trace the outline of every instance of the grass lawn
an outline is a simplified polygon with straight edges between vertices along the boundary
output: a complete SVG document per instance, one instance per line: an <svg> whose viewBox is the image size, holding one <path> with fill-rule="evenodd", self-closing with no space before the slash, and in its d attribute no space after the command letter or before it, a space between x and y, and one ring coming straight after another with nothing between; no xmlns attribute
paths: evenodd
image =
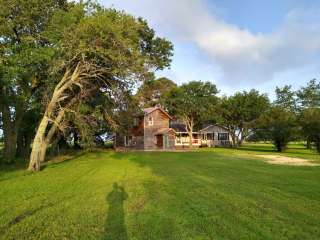
<svg viewBox="0 0 320 240"><path fill-rule="evenodd" d="M181 152L177 153L155 152L115 153L111 151L102 151L87 153L61 163L50 163L41 173L31 174L24 170L0 169L0 239L108 239L112 240L139 239L291 239L320 239L320 167L275 165L269 164L255 156L261 154L276 154L269 145L263 144L246 146L239 150L218 148L200 150L196 152ZM297 145L292 145L285 155L311 159L320 162L320 156Z"/></svg>

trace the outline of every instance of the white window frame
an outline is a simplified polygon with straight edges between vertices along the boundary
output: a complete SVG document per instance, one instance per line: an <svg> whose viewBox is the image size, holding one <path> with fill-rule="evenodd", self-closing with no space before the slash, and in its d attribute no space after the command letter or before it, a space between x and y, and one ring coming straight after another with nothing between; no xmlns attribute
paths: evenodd
<svg viewBox="0 0 320 240"><path fill-rule="evenodd" d="M124 143L125 147L132 146L133 144L132 145L133 141L133 136L129 135L128 136L124 136ZM132 137L131 138L131 139L128 138Z"/></svg>
<svg viewBox="0 0 320 240"><path fill-rule="evenodd" d="M148 126L153 126L154 124L154 122L153 117L149 117L147 118Z"/></svg>

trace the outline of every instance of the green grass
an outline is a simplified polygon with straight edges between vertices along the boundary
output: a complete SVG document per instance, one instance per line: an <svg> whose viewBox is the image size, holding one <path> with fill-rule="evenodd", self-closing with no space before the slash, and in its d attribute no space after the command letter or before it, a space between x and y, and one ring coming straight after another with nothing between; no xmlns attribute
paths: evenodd
<svg viewBox="0 0 320 240"><path fill-rule="evenodd" d="M254 155L267 153L276 154L270 145L246 145L240 150L218 148L214 149L204 149L197 152L172 153L158 152L116 153L110 151L86 153L64 162L48 164L41 173L31 174L23 170L4 169L0 171L0 239L149 239L307 239L320 239L320 167L304 167L272 165L258 159ZM292 145L285 155L304 157L320 162L320 156L297 145Z"/></svg>

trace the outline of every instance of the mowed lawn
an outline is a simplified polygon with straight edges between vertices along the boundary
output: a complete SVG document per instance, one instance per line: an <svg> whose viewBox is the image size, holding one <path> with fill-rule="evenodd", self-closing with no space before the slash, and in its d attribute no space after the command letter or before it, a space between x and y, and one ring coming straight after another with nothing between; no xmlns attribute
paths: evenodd
<svg viewBox="0 0 320 240"><path fill-rule="evenodd" d="M200 150L196 152L143 152L117 153L110 151L101 151L86 153L72 159L59 163L50 163L41 173L31 174L24 170L4 169L0 171L0 239L137 239L259 239L320 239L320 167L276 165L269 164L255 156L261 154L276 154L270 145L249 145L239 150L218 148ZM312 159L320 164L320 156L308 150L303 150L301 145L292 145L285 155Z"/></svg>

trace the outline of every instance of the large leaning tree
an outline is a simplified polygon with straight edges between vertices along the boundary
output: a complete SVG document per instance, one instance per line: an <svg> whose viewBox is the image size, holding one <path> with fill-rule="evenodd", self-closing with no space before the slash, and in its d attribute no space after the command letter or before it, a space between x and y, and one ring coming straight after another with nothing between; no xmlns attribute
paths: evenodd
<svg viewBox="0 0 320 240"><path fill-rule="evenodd" d="M192 148L193 134L194 126L200 122L208 119L212 116L212 111L215 107L217 103L218 99L216 95L218 91L215 85L209 82L193 81L174 88L166 95L164 103L165 107L169 110L169 112L177 117L182 120L186 127L189 137L189 147Z"/></svg>
<svg viewBox="0 0 320 240"><path fill-rule="evenodd" d="M29 166L29 170L38 171L45 158L47 148L56 134L68 127L66 120L70 114L81 118L81 114L78 110L77 106L91 100L98 94L111 98L119 96L119 90L124 92L138 80L156 70L165 68L169 66L173 48L171 43L164 39L156 37L154 31L147 25L146 21L112 9L105 9L100 6L90 6L79 19L74 18L66 13L61 13L62 17L57 18L57 22L52 22L52 29L48 32L48 36L57 35L59 39L56 43L57 52L56 59L52 72L52 77L54 84L49 100L42 118L39 124L33 143ZM61 27L59 19L72 19L67 25ZM117 94L112 94L113 90L117 91Z"/></svg>

